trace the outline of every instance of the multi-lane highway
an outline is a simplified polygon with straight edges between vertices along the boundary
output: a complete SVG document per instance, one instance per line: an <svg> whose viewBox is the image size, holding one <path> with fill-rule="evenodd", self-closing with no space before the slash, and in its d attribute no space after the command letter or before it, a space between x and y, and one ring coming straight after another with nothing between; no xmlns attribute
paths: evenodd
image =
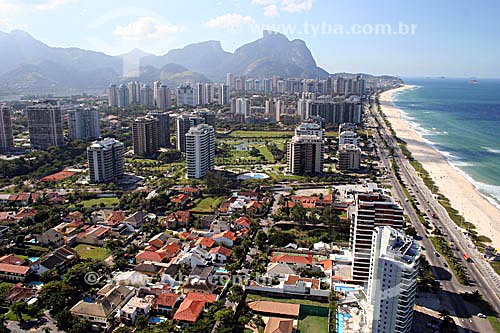
<svg viewBox="0 0 500 333"><path fill-rule="evenodd" d="M453 275L449 278L448 269L443 258L434 255L435 251L433 245L426 235L425 231L413 206L408 202L402 187L392 169L392 160L399 166L401 178L415 197L422 210L431 216L435 214L438 218L435 222L456 245L457 253L460 257L467 252L473 259L473 263L467 265L470 276L474 279L478 289L497 311L500 303L498 292L494 287L499 275L491 274L489 265L483 261L478 253L473 251L468 240L449 217L446 211L439 203L417 174L409 162L404 156L398 144L376 108L372 103L372 117L368 120L372 126L379 126L382 139L376 130L374 133L381 162L390 175L394 195L400 202L419 235L423 237L421 244L425 249L426 256L432 267L434 272L438 279L446 278L441 283L440 297L454 316L462 330L480 332L494 332L487 320L477 317L477 310L465 303L459 293L472 289L461 285ZM373 117L377 118L378 124L374 121Z"/></svg>

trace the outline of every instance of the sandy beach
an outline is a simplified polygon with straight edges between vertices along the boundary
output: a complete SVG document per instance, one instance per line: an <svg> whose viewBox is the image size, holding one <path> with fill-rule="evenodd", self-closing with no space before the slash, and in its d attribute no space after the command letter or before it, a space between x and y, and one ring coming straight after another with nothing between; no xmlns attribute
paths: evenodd
<svg viewBox="0 0 500 333"><path fill-rule="evenodd" d="M492 245L496 248L500 248L500 210L479 193L479 191L460 172L450 165L443 155L427 144L424 140L401 115L401 111L395 107L392 102L394 93L413 87L408 84L403 87L387 91L381 94L380 99L381 106L384 113L399 137L408 143L408 147L414 156L424 167L428 171L440 190L450 201L453 207L458 210L466 219L474 224L479 234L489 237L493 241Z"/></svg>

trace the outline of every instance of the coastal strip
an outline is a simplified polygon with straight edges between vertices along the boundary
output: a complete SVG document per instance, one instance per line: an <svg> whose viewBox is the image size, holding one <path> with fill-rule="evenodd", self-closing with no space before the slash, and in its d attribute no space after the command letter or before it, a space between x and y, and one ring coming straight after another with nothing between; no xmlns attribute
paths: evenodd
<svg viewBox="0 0 500 333"><path fill-rule="evenodd" d="M491 239L493 247L500 248L500 210L484 197L472 183L462 173L449 163L441 153L429 145L425 140L411 125L403 116L403 111L394 106L393 102L393 98L396 93L406 89L415 88L411 85L404 85L404 86L381 93L379 99L382 110L386 118L391 124L398 137L407 143L407 147L415 159L421 163L423 167L430 175L442 194L448 198L452 206L468 221L474 224L478 233Z"/></svg>

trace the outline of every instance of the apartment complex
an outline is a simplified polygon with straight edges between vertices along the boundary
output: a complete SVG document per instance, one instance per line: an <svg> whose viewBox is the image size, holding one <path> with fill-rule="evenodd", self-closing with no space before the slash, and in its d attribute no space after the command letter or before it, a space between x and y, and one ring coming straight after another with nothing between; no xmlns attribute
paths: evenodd
<svg viewBox="0 0 500 333"><path fill-rule="evenodd" d="M154 111L156 112L150 112L149 111L148 116L156 118L158 121L158 143L160 147L166 147L170 146L170 117L168 113L159 111Z"/></svg>
<svg viewBox="0 0 500 333"><path fill-rule="evenodd" d="M138 156L149 156L158 152L159 148L159 120L154 117L140 117L135 119L132 125L132 132L133 146L134 154Z"/></svg>
<svg viewBox="0 0 500 333"><path fill-rule="evenodd" d="M70 110L67 112L68 122L68 130L69 138L73 140L83 140L96 139L100 137L99 113L97 109L78 109L74 110Z"/></svg>
<svg viewBox="0 0 500 333"><path fill-rule="evenodd" d="M186 135L190 128L198 125L204 123L204 118L198 116L192 115L180 115L176 120L176 149L182 152L186 152Z"/></svg>
<svg viewBox="0 0 500 333"><path fill-rule="evenodd" d="M361 153L361 149L357 146L353 144L346 144L340 146L338 153L338 161L337 170L358 170L360 167Z"/></svg>
<svg viewBox="0 0 500 333"><path fill-rule="evenodd" d="M398 332L407 333L412 331L413 311L417 289L417 281L420 252L419 246L412 238L407 236L402 232L390 227L376 227L373 233L372 240L371 261L368 288L368 297L374 306L373 327L373 332L387 333L392 332Z"/></svg>
<svg viewBox="0 0 500 333"><path fill-rule="evenodd" d="M389 226L400 230L404 225L404 218L403 209L392 198L381 193L356 193L354 205L349 207L349 217L351 222L350 245L353 255L353 264L352 271L353 281L360 283L367 283L369 278L371 254L373 239L372 240L373 233L376 227Z"/></svg>
<svg viewBox="0 0 500 333"><path fill-rule="evenodd" d="M214 169L215 159L215 132L212 126L206 124L202 124L191 128L185 137L186 142L187 177L199 179L204 177L208 172Z"/></svg>
<svg viewBox="0 0 500 333"><path fill-rule="evenodd" d="M112 138L107 138L103 140L93 142L87 149L87 157L90 180L93 183L104 183L116 180L124 175L124 145L123 143Z"/></svg>
<svg viewBox="0 0 500 333"><path fill-rule="evenodd" d="M287 160L288 158L288 172L297 175L302 175L319 173L323 172L324 158L324 145L323 141L319 136L313 135L295 135L288 143Z"/></svg>
<svg viewBox="0 0 500 333"><path fill-rule="evenodd" d="M31 148L46 148L52 146L60 146L64 144L63 128L62 121L62 112L59 106L48 104L39 104L27 107L27 114Z"/></svg>
<svg viewBox="0 0 500 333"><path fill-rule="evenodd" d="M11 108L6 106L0 106L0 152L8 151L14 148L13 134L12 121Z"/></svg>

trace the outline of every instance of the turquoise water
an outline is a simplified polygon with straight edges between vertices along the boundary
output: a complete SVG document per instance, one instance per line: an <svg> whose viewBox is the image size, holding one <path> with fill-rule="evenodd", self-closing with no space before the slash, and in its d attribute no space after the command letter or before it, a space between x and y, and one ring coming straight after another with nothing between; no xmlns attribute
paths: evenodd
<svg viewBox="0 0 500 333"><path fill-rule="evenodd" d="M351 318L350 314L337 313L337 332L339 333L343 333L344 331L344 321L345 321Z"/></svg>
<svg viewBox="0 0 500 333"><path fill-rule="evenodd" d="M335 291L353 291L356 289L353 287L339 286L335 286Z"/></svg>
<svg viewBox="0 0 500 333"><path fill-rule="evenodd" d="M404 116L428 143L441 152L453 166L462 172L491 202L500 207L500 80L485 80L479 79L477 84L470 83L468 79L405 79L405 83L415 85L415 88L404 90L395 95L394 104L405 112Z"/></svg>

